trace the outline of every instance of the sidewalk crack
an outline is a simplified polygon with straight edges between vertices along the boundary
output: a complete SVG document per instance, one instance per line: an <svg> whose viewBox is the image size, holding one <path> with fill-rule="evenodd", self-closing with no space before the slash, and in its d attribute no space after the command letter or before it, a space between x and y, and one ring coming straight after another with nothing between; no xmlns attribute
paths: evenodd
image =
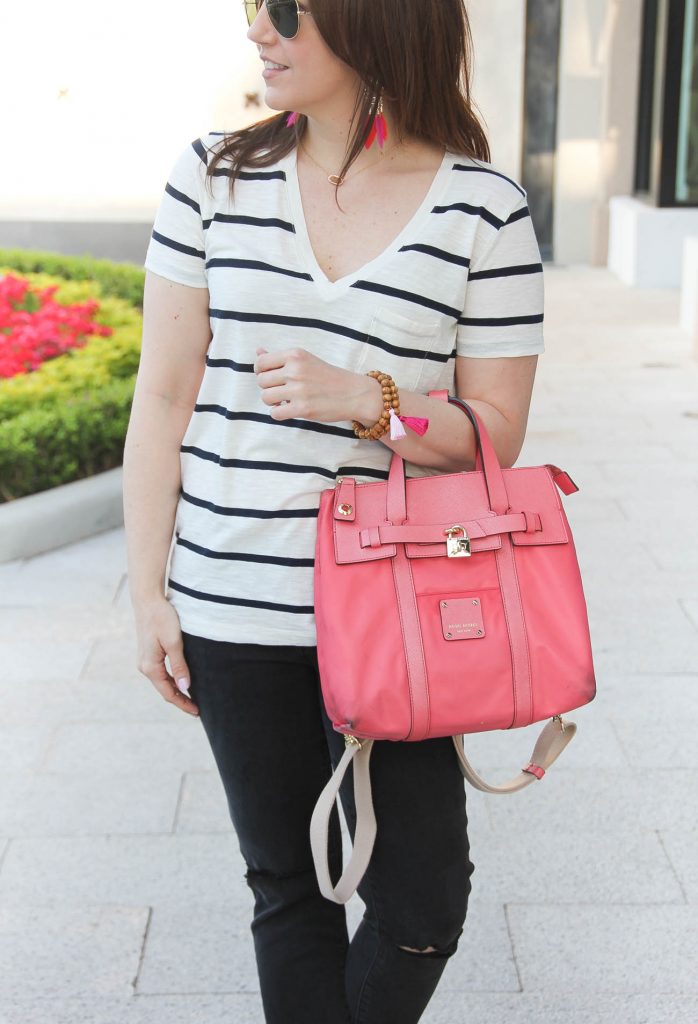
<svg viewBox="0 0 698 1024"><path fill-rule="evenodd" d="M519 993L524 991L519 965L517 959L514 939L509 916L509 907L507 903L503 903L503 907L505 922L510 943L511 953L512 960L515 968Z"/></svg>
<svg viewBox="0 0 698 1024"><path fill-rule="evenodd" d="M133 995L138 994L137 989L144 960L146 943L149 935L150 926L153 914L153 907L147 906L148 914L142 940L138 963L135 975L132 982Z"/></svg>
<svg viewBox="0 0 698 1024"><path fill-rule="evenodd" d="M661 831L658 829L653 831L655 831L661 847L682 894L684 903L688 905L688 897L681 880L675 868L664 843Z"/></svg>

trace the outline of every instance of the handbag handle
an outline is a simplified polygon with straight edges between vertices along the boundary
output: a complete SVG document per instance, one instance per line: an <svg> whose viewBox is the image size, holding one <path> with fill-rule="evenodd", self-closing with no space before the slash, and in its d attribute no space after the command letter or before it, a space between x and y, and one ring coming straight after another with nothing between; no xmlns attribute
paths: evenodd
<svg viewBox="0 0 698 1024"><path fill-rule="evenodd" d="M376 821L372 798L369 764L374 740L364 739L347 745L343 756L319 797L311 818L310 829L310 843L320 890L323 896L336 903L344 904L351 898L368 867L376 836ZM473 768L464 753L464 735L456 735L452 737L460 769L465 778L477 789L492 794L508 794L518 791L543 777L547 768L557 759L576 732L576 724L556 716L546 723L535 744L530 763L509 781L498 785L487 783ZM352 761L354 770L354 792L356 815L356 827L351 855L336 886L332 884L328 862L328 840L329 818L347 768Z"/></svg>
<svg viewBox="0 0 698 1024"><path fill-rule="evenodd" d="M488 432L482 420L475 411L468 403L456 396L447 395L448 403L457 405L466 413L473 427L476 443L476 458L475 469L482 469L489 497L491 509L499 514L505 513L510 507L500 463Z"/></svg>
<svg viewBox="0 0 698 1024"><path fill-rule="evenodd" d="M484 423L471 406L456 396L450 396L446 390L428 392L430 397L434 397L459 406L469 418L473 427L476 444L476 470L481 467L487 491L490 509L498 515L506 514L510 506L502 471L497 455ZM406 488L404 460L397 452L393 452L388 479L386 507L386 519L395 526L404 523L407 517L406 504Z"/></svg>

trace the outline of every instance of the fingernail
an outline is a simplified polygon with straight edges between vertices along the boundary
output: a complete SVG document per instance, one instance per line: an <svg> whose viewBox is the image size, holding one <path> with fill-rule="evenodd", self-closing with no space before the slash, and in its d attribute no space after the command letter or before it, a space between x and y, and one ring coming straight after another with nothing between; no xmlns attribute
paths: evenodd
<svg viewBox="0 0 698 1024"><path fill-rule="evenodd" d="M188 684L188 680L185 678L181 678L176 681L176 684L179 690L188 697L191 698L189 691Z"/></svg>

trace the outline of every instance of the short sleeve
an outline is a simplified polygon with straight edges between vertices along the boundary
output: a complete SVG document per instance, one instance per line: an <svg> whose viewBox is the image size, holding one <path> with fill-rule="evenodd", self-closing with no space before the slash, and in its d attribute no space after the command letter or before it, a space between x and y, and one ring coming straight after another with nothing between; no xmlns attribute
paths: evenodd
<svg viewBox="0 0 698 1024"><path fill-rule="evenodd" d="M543 327L544 309L544 290L542 261L524 190L510 210L501 217L485 210L475 238L466 285L465 303L462 315L458 320L456 350L458 356L495 357L544 353Z"/></svg>
<svg viewBox="0 0 698 1024"><path fill-rule="evenodd" d="M194 141L180 155L171 169L155 219L144 263L145 269L181 284L203 288L208 286L205 262L205 247L201 203L206 167L206 151L200 139Z"/></svg>

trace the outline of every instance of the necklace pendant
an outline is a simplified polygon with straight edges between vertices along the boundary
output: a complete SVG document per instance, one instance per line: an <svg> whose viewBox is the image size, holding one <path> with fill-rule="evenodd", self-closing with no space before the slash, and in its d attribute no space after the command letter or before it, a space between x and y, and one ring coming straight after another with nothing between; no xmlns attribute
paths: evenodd
<svg viewBox="0 0 698 1024"><path fill-rule="evenodd" d="M328 177L328 181L334 185L341 185L343 182L343 178L338 175L334 174L330 174Z"/></svg>

